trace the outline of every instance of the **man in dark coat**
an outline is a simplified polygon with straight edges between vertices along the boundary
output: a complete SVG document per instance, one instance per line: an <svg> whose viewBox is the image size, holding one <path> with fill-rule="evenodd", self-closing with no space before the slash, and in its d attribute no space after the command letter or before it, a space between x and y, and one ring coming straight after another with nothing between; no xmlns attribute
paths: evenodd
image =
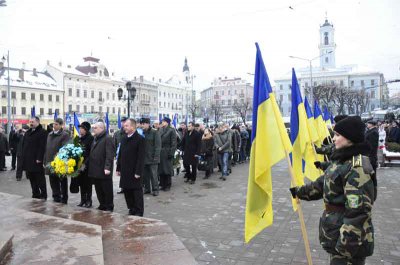
<svg viewBox="0 0 400 265"><path fill-rule="evenodd" d="M130 215L143 216L144 209L143 194L143 172L145 156L145 139L139 135L136 129L136 121L130 117L125 123L124 127L126 134L121 140L121 144L119 154L117 161L117 175L121 176L120 184L122 189L123 189L125 198Z"/></svg>
<svg viewBox="0 0 400 265"><path fill-rule="evenodd" d="M34 117L30 119L30 129L25 133L23 142L22 151L22 167L30 181L32 190L32 198L36 198L46 200L47 198L46 180L45 175L43 164L44 155L46 148L47 133L45 129L41 126L39 117Z"/></svg>
<svg viewBox="0 0 400 265"><path fill-rule="evenodd" d="M190 184L194 184L196 180L197 172L198 158L201 152L201 136L199 132L194 129L195 128L193 123L189 121L188 128L188 132L183 139L182 143L184 152L183 162L186 172L185 174L187 178L186 178L185 182L189 182Z"/></svg>
<svg viewBox="0 0 400 265"><path fill-rule="evenodd" d="M76 206L89 208L92 207L92 184L91 180L88 176L88 169L89 165L86 162L90 156L91 146L93 142L94 138L90 132L91 127L90 123L86 122L82 122L79 126L79 133L80 135L79 142L83 147L83 157L84 159L83 164L84 166L80 169L80 173L78 177L78 180L80 188L81 198L81 202Z"/></svg>
<svg viewBox="0 0 400 265"><path fill-rule="evenodd" d="M11 165L11 170L15 170L16 168L16 158L18 145L20 138L19 138L17 130L13 127L12 127L10 132L9 135L9 145L12 158Z"/></svg>
<svg viewBox="0 0 400 265"><path fill-rule="evenodd" d="M146 118L141 118L140 123L143 129L145 138L145 148L144 169L143 176L145 188L145 194L152 192L153 196L158 196L159 191L158 178L157 169L158 171L158 165L160 162L161 138L159 132L150 126L150 119Z"/></svg>
<svg viewBox="0 0 400 265"><path fill-rule="evenodd" d="M118 130L114 133L113 138L115 146L115 149L117 153L119 152L119 148L120 144L122 138L126 135L124 129L124 125L127 119L127 117L122 117L121 120L121 129ZM121 187L121 184L119 184L120 189L121 188L120 191L116 192L119 194L123 193L123 189ZM118 155L117 156L118 158Z"/></svg>
<svg viewBox="0 0 400 265"><path fill-rule="evenodd" d="M44 164L45 166L52 162L60 149L70 140L69 136L63 129L63 123L64 123L62 118L57 118L53 124L53 131L49 133L47 139L46 150L44 158ZM51 187L52 191L53 200L56 202L62 202L63 204L67 204L68 198L68 181L67 177L61 178L55 174L50 173L49 169L46 168L46 174L48 174Z"/></svg>
<svg viewBox="0 0 400 265"><path fill-rule="evenodd" d="M378 160L377 156L379 140L379 132L377 127L376 126L376 121L372 120L371 120L367 122L367 130L365 134L365 140L369 146L370 148L369 154L368 156L374 172L372 175L372 180L374 184L374 200L376 200L377 194L377 172L376 172L378 164Z"/></svg>
<svg viewBox="0 0 400 265"><path fill-rule="evenodd" d="M171 121L168 117L164 117L162 121L160 132L161 140L161 144L160 163L158 168L158 172L160 177L160 185L164 191L170 190L171 184L171 176L173 173L173 159L175 154L177 143L177 138L175 129L170 126Z"/></svg>
<svg viewBox="0 0 400 265"><path fill-rule="evenodd" d="M114 207L113 200L113 184L112 180L114 159L115 155L115 146L112 137L106 134L105 125L103 122L98 122L93 125L94 140L92 144L89 159L87 159L88 171L88 176L93 180L98 200L100 204L97 209L105 211L113 211Z"/></svg>
<svg viewBox="0 0 400 265"><path fill-rule="evenodd" d="M23 142L25 133L29 130L29 126L25 124L24 124L21 129L18 130L16 136L19 138L18 143L17 150L16 155L17 153L17 158L16 177L17 181L21 181L23 172L22 157L23 152L22 154Z"/></svg>
<svg viewBox="0 0 400 265"><path fill-rule="evenodd" d="M0 128L0 171L4 171L7 170L5 163L5 158L7 152L8 154L8 149L9 149L7 137L4 133L4 130L1 126Z"/></svg>

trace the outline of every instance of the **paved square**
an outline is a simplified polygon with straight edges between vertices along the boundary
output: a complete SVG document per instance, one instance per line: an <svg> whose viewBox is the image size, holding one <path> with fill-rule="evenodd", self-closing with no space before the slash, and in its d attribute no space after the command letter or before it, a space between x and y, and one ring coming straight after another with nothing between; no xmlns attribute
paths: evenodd
<svg viewBox="0 0 400 265"><path fill-rule="evenodd" d="M204 172L199 172L196 184L190 185L183 182L183 174L173 177L173 185L170 192L161 192L159 196L145 195L145 216L167 222L200 264L277 264L307 264L297 213L292 211L290 196L288 190L290 178L285 163L281 162L273 169L273 192L274 224L263 231L249 244L244 244L244 216L246 199L248 164L239 165L233 168L233 172L226 181L219 180L219 174L215 173L207 180L202 179ZM373 210L373 221L375 228L375 254L367 259L367 264L400 264L400 168L396 168L383 168L378 170L378 198ZM328 256L318 243L318 223L322 210L322 201L302 203L314 264L328 264ZM25 178L20 182L15 181L15 171L0 172L0 191L31 197L29 181ZM124 214L127 210L123 195L115 194L115 211ZM70 194L69 205L75 205L79 203L80 198L79 194ZM114 190L117 191L119 178L114 177ZM51 190L48 182L48 197L51 201ZM94 190L94 207L98 206Z"/></svg>

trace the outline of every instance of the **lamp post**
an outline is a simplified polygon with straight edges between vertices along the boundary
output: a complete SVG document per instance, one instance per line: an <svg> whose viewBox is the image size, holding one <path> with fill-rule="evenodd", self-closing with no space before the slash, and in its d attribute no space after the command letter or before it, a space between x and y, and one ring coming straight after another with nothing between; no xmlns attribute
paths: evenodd
<svg viewBox="0 0 400 265"><path fill-rule="evenodd" d="M10 79L10 66L9 51L7 51L7 57L6 59L3 55L2 59L3 63L7 60L8 73L7 90L7 131L8 135L11 129L11 98Z"/></svg>
<svg viewBox="0 0 400 265"><path fill-rule="evenodd" d="M315 57L311 59L308 59L300 57L293 56L289 56L289 58L302 60L307 61L309 62L310 78L310 86L311 90L310 91L310 95L309 97L312 107L314 103L313 91L314 92L313 88L312 71L312 61L328 54L332 53L334 51L329 51L328 53L319 55L320 56Z"/></svg>
<svg viewBox="0 0 400 265"><path fill-rule="evenodd" d="M126 100L128 105L128 119L130 116L130 105L132 100L132 105L136 95L136 88L132 86L132 84L129 80L125 85L126 88L128 93L128 96L123 96L123 91L121 87L119 88L118 88L117 92L119 100Z"/></svg>

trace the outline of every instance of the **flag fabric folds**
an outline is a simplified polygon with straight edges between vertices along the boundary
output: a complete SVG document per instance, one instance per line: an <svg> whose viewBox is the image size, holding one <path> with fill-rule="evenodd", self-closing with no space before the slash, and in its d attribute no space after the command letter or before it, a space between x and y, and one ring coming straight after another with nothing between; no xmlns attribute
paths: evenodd
<svg viewBox="0 0 400 265"><path fill-rule="evenodd" d="M31 118L35 117L36 116L35 107L34 105L31 109Z"/></svg>
<svg viewBox="0 0 400 265"><path fill-rule="evenodd" d="M108 112L106 112L105 122L106 128L106 133L108 136L109 132L109 119Z"/></svg>
<svg viewBox="0 0 400 265"><path fill-rule="evenodd" d="M273 93L258 44L256 42L256 56L253 105L253 117L251 141L251 156L250 160L248 184L245 220L245 241L248 242L261 231L273 223L272 194L272 189L271 168L282 159L291 151L291 147L290 140L283 122L280 111Z"/></svg>
<svg viewBox="0 0 400 265"><path fill-rule="evenodd" d="M77 116L75 112L74 113L74 120L73 133L74 139L77 136L79 136L79 126L80 124Z"/></svg>
<svg viewBox="0 0 400 265"><path fill-rule="evenodd" d="M118 112L118 120L117 121L118 129L121 129L122 127L121 119L120 112Z"/></svg>
<svg viewBox="0 0 400 265"><path fill-rule="evenodd" d="M309 133L311 139L313 143L316 143L318 141L319 137L315 127L314 118L311 108L308 101L307 97L305 97L304 104L307 116L307 120Z"/></svg>
<svg viewBox="0 0 400 265"><path fill-rule="evenodd" d="M178 120L178 116L177 112L174 116L172 123L175 129L177 126Z"/></svg>
<svg viewBox="0 0 400 265"><path fill-rule="evenodd" d="M58 117L58 115L57 110L55 110L54 115L54 122Z"/></svg>
<svg viewBox="0 0 400 265"><path fill-rule="evenodd" d="M319 144L322 144L325 138L328 137L328 130L325 122L324 122L320 108L316 100L314 103L314 119L316 130L318 134L319 138Z"/></svg>

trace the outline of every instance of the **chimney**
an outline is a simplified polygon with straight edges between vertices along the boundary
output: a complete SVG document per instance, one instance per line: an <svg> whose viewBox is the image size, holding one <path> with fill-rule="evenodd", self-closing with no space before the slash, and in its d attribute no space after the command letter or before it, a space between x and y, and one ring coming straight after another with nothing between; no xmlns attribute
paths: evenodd
<svg viewBox="0 0 400 265"><path fill-rule="evenodd" d="M140 82L143 83L144 78L142 74L140 77Z"/></svg>
<svg viewBox="0 0 400 265"><path fill-rule="evenodd" d="M39 76L37 74L37 69L35 68L33 68L33 76L37 76L35 77Z"/></svg>
<svg viewBox="0 0 400 265"><path fill-rule="evenodd" d="M20 78L23 82L24 80L24 69L22 68L23 69L19 69L19 80Z"/></svg>

